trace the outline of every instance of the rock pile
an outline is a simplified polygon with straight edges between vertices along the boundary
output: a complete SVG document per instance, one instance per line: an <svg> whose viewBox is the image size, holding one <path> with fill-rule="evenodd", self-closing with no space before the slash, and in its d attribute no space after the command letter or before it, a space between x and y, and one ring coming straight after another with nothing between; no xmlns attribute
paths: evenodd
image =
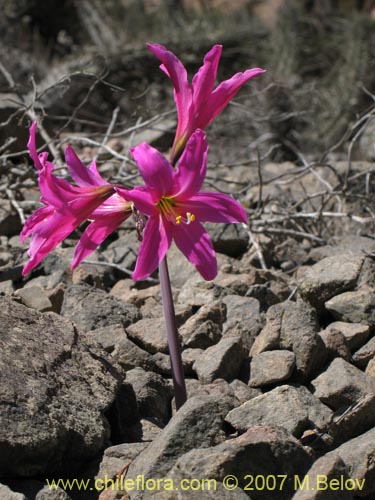
<svg viewBox="0 0 375 500"><path fill-rule="evenodd" d="M26 283L16 273L1 282L0 311L0 452L0 499L116 499L229 499L278 500L375 498L375 297L375 240L361 237L352 242L345 238L333 245L305 251L304 263L295 274L257 269L250 261L244 246L240 257L227 250L225 240L221 240L220 271L214 282L203 282L192 269L180 265L180 256L171 251L176 309L189 399L177 414L174 409L171 370L164 330L159 288L155 281L137 284L106 266L84 264L75 272L68 271L70 247L62 248L49 257ZM90 482L84 493L78 487L50 490L45 479L87 478ZM127 491L101 490L117 477L136 485ZM117 246L115 241L96 257L103 260ZM202 480L215 479L215 489L201 489ZM186 491L179 487L186 479L197 487ZM117 264L128 252L111 253Z"/></svg>

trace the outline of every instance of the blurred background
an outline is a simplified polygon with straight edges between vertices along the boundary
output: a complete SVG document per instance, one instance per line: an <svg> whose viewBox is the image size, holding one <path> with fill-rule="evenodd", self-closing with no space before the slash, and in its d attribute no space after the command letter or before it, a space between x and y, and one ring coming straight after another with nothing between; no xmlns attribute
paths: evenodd
<svg viewBox="0 0 375 500"><path fill-rule="evenodd" d="M43 124L53 140L59 140L64 132L104 133L116 110L116 127L127 128L170 110L169 119L159 120L159 129L173 129L173 112L172 89L164 74L158 70L158 61L144 48L147 41L162 43L179 55L192 74L199 66L206 51L216 42L224 45L218 79L231 76L234 72L257 66L267 68L267 74L252 81L210 130L218 161L231 161L244 155L249 157L254 146L278 161L298 159L298 153L318 155L334 148L337 155L345 149L345 141L355 133L358 120L372 109L375 75L375 0L31 0L1 0L0 133L0 148L13 153L24 150L26 126L30 123L30 113L25 113L26 106L45 118ZM375 153L372 134L374 129L370 119L362 141L362 154L372 160ZM172 137L165 137L165 144L169 144ZM234 147L229 152L228 138ZM336 148L346 131L345 140Z"/></svg>

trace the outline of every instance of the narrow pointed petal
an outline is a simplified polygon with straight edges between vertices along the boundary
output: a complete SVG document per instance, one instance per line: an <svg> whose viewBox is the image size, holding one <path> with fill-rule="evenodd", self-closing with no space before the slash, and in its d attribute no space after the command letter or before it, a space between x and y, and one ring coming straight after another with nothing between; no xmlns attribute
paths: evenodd
<svg viewBox="0 0 375 500"><path fill-rule="evenodd" d="M186 145L179 161L177 170L174 175L173 196L185 199L197 193L201 188L206 174L208 146L206 137L203 131L198 129L191 137Z"/></svg>
<svg viewBox="0 0 375 500"><path fill-rule="evenodd" d="M213 192L201 192L191 197L187 202L179 202L177 206L185 212L190 212L195 215L196 220L204 222L233 223L247 223L247 215L245 210L241 204L226 194Z"/></svg>
<svg viewBox="0 0 375 500"><path fill-rule="evenodd" d="M180 60L171 52L167 50L164 46L157 44L147 44L148 49L162 62L161 68L169 77L172 81L174 86L174 93L178 116L178 127L177 134L180 135L187 126L189 119L189 111L192 99L192 90L189 84L186 69Z"/></svg>
<svg viewBox="0 0 375 500"><path fill-rule="evenodd" d="M145 187L137 187L131 190L127 190L122 188L116 187L116 191L125 199L130 202L133 202L137 210L147 216L155 216L158 212L156 206L157 201L155 199L152 192L151 192Z"/></svg>
<svg viewBox="0 0 375 500"><path fill-rule="evenodd" d="M109 214L105 217L100 218L90 223L83 233L75 249L71 267L73 269L79 265L85 257L94 251L106 238L109 235L116 230L121 223L129 217L130 213L125 211L113 214Z"/></svg>
<svg viewBox="0 0 375 500"><path fill-rule="evenodd" d="M20 235L21 242L25 242L23 241L34 232L37 227L51 217L55 211L54 207L48 206L43 206L45 207L38 208L25 222Z"/></svg>
<svg viewBox="0 0 375 500"><path fill-rule="evenodd" d="M32 236L28 252L30 258L22 270L22 275L26 275L41 262L46 255L47 255L73 231L74 227L71 219L68 219L55 211L51 216L42 223L39 224Z"/></svg>
<svg viewBox="0 0 375 500"><path fill-rule="evenodd" d="M222 45L215 45L206 55L202 66L194 76L192 82L193 96L194 108L196 112L205 105L213 89L216 79L218 66L222 51Z"/></svg>
<svg viewBox="0 0 375 500"><path fill-rule="evenodd" d="M222 82L218 86L209 97L204 107L197 120L197 127L204 128L211 123L216 116L221 113L221 112L234 97L245 83L254 77L266 71L260 68L254 68L241 73L237 73L231 78Z"/></svg>
<svg viewBox="0 0 375 500"><path fill-rule="evenodd" d="M146 224L142 242L139 250L137 262L132 276L134 280L143 280L150 276L156 269L170 247L172 239L170 226L167 222L163 223L162 218L158 216L154 216L149 218Z"/></svg>
<svg viewBox="0 0 375 500"><path fill-rule="evenodd" d="M76 182L78 186L86 187L95 186L99 186L107 184L104 180L100 175L97 169L95 161L94 163L93 161L89 168L84 165L78 157L75 152L71 146L67 146L65 153L65 158L68 170L71 177Z"/></svg>
<svg viewBox="0 0 375 500"><path fill-rule="evenodd" d="M145 142L131 149L132 155L139 169L140 173L148 187L154 189L158 196L161 197L169 193L172 188L173 182L173 168L164 156L157 150Z"/></svg>
<svg viewBox="0 0 375 500"><path fill-rule="evenodd" d="M193 222L192 224L186 225L181 225L176 228L173 235L175 243L180 250L195 267L205 280L213 280L217 274L217 263L215 254L210 237L202 225L198 222Z"/></svg>
<svg viewBox="0 0 375 500"><path fill-rule="evenodd" d="M44 164L48 157L48 153L42 153L39 155L36 148L36 137L37 123L38 122L34 121L31 126L29 130L29 139L27 145L29 152L30 156L33 160L35 167L39 170L43 170Z"/></svg>

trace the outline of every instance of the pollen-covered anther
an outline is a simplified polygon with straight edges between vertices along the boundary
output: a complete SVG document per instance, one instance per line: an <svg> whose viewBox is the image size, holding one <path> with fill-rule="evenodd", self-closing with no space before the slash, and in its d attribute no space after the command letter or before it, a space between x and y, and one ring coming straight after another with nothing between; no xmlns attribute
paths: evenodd
<svg viewBox="0 0 375 500"><path fill-rule="evenodd" d="M175 218L175 222L178 226L182 222L188 225L189 224L194 221L195 221L195 215L189 212L186 212L186 218L185 218L181 215L176 216Z"/></svg>

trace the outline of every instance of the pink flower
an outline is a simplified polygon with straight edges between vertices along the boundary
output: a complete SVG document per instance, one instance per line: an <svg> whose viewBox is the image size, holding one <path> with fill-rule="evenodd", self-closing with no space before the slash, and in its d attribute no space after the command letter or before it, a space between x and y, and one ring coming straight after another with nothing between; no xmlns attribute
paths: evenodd
<svg viewBox="0 0 375 500"><path fill-rule="evenodd" d="M131 150L146 185L129 191L117 187L116 191L128 200L133 201L136 208L148 217L133 276L135 280L145 279L155 270L165 255L173 240L181 251L207 281L213 279L217 273L217 264L214 250L209 236L201 223L206 221L227 223L246 222L247 218L246 213L242 206L228 195L219 193L200 191L206 174L207 150L208 148L204 132L198 129L190 138L181 156L176 171L162 154L146 143L141 144Z"/></svg>
<svg viewBox="0 0 375 500"><path fill-rule="evenodd" d="M181 153L188 139L197 128L204 130L235 96L242 86L253 77L264 72L262 68L253 68L236 74L229 79L222 82L213 90L217 74L218 65L222 50L222 45L215 45L206 55L202 66L193 78L191 86L188 81L187 72L181 61L171 52L161 45L157 44L148 44L147 46L162 63L160 67L172 81L174 86L174 93L178 117L178 123L175 137L171 153L171 162L174 163Z"/></svg>
<svg viewBox="0 0 375 500"><path fill-rule="evenodd" d="M35 121L31 126L28 148L35 165L39 172L38 182L41 193L41 202L45 205L36 210L26 221L21 234L21 241L24 241L26 237L31 236L31 240L28 252L30 258L24 268L22 274L25 275L38 265L45 256L49 253L76 228L93 213L95 209L114 193L114 188L102 179L94 162L88 168L83 165L71 147L66 148L65 156L68 169L72 178L77 182L78 186L74 186L64 179L52 175L54 165L47 160L49 154L45 152L38 154L36 149L35 138L37 125Z"/></svg>

